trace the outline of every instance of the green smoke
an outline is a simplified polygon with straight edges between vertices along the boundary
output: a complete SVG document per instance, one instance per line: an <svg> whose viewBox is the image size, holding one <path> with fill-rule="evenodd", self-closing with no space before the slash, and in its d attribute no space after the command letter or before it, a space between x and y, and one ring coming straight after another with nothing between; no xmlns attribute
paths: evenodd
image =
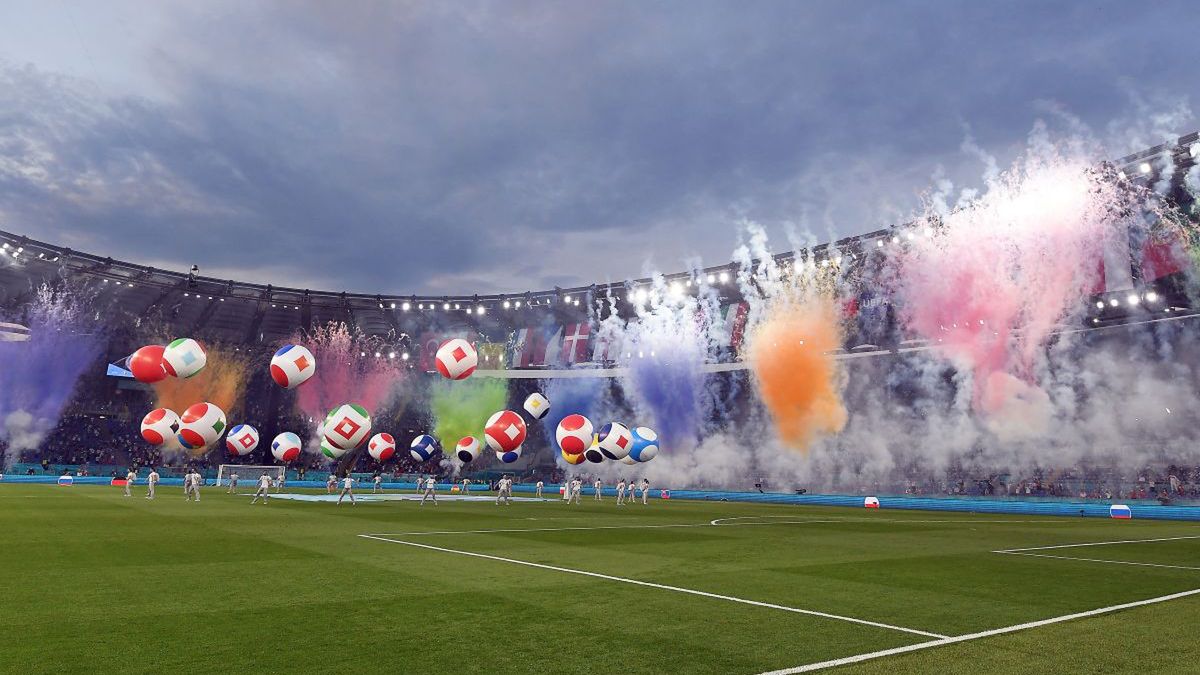
<svg viewBox="0 0 1200 675"><path fill-rule="evenodd" d="M503 380L487 378L473 378L465 381L438 381L432 386L430 394L430 408L434 421L434 434L439 440L447 456L451 456L459 439L465 436L474 436L482 441L484 425L491 415L505 408L507 397L507 383Z"/></svg>

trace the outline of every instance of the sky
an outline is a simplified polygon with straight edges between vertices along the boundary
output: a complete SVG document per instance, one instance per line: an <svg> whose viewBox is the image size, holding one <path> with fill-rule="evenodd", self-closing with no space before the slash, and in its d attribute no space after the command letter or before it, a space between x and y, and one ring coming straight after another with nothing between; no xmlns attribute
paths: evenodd
<svg viewBox="0 0 1200 675"><path fill-rule="evenodd" d="M364 292L439 294L510 292L576 286L729 261L746 219L766 226L780 251L797 241L827 241L904 221L942 175L967 185L984 173L980 159L961 149L967 138L1003 162L1012 161L1038 118L1091 128L1113 158L1197 128L1188 95L1200 91L1200 51L1192 2L701 2L307 2L41 1L0 2L0 229L83 250L178 271L197 263L205 275L289 286Z"/></svg>

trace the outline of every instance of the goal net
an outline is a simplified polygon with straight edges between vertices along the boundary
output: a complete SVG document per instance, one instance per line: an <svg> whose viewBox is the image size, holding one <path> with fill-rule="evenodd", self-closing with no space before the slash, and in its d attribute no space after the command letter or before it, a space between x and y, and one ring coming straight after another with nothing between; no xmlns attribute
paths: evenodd
<svg viewBox="0 0 1200 675"><path fill-rule="evenodd" d="M236 484L233 489L237 493L252 493L257 490L260 477L265 473L272 479L272 492L282 486L281 482L285 478L286 467L271 465L243 465L223 464L219 466L216 486L228 488L232 479L236 475Z"/></svg>

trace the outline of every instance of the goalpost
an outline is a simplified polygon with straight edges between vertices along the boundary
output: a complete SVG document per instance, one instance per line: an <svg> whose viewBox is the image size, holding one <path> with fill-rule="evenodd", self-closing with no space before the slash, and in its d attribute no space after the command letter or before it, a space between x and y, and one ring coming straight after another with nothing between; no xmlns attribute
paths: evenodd
<svg viewBox="0 0 1200 675"><path fill-rule="evenodd" d="M275 465L256 465L220 464L216 481L216 487L228 487L232 475L237 474L237 482L234 488L235 492L251 494L257 490L259 479L264 473L271 477L273 491L282 488L287 467Z"/></svg>

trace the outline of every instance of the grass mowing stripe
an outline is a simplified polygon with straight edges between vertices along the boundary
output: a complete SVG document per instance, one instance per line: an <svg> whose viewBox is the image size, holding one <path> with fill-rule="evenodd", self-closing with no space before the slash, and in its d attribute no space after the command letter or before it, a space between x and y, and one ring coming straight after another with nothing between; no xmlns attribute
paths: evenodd
<svg viewBox="0 0 1200 675"><path fill-rule="evenodd" d="M1170 541L1200 539L1200 535L1182 536L1144 539L1130 540L1121 540L1067 544L1037 547L1008 549L993 551L993 553L1016 553L1029 551L1048 550L1072 548L1102 546L1111 545L1144 543Z"/></svg>
<svg viewBox="0 0 1200 675"><path fill-rule="evenodd" d="M945 639L948 637L935 633L856 618L779 605L662 584L574 569L554 566L479 553L446 548L370 535L360 534L359 537L431 550L497 561L566 573L573 574L694 595L829 619L842 621L924 636Z"/></svg>
<svg viewBox="0 0 1200 675"><path fill-rule="evenodd" d="M965 635L945 638L884 650L762 673L759 675L792 675L798 673L810 672L896 655L1015 632L1068 621L1100 615L1200 594L1200 589L1193 589L1188 591L1117 605L1031 622Z"/></svg>
<svg viewBox="0 0 1200 675"><path fill-rule="evenodd" d="M1097 559L1077 557L1009 551L998 551L994 553L1000 553L1011 555L1034 557L1064 560L1069 560L1102 563L1139 566L1200 571L1200 567L1138 562Z"/></svg>

